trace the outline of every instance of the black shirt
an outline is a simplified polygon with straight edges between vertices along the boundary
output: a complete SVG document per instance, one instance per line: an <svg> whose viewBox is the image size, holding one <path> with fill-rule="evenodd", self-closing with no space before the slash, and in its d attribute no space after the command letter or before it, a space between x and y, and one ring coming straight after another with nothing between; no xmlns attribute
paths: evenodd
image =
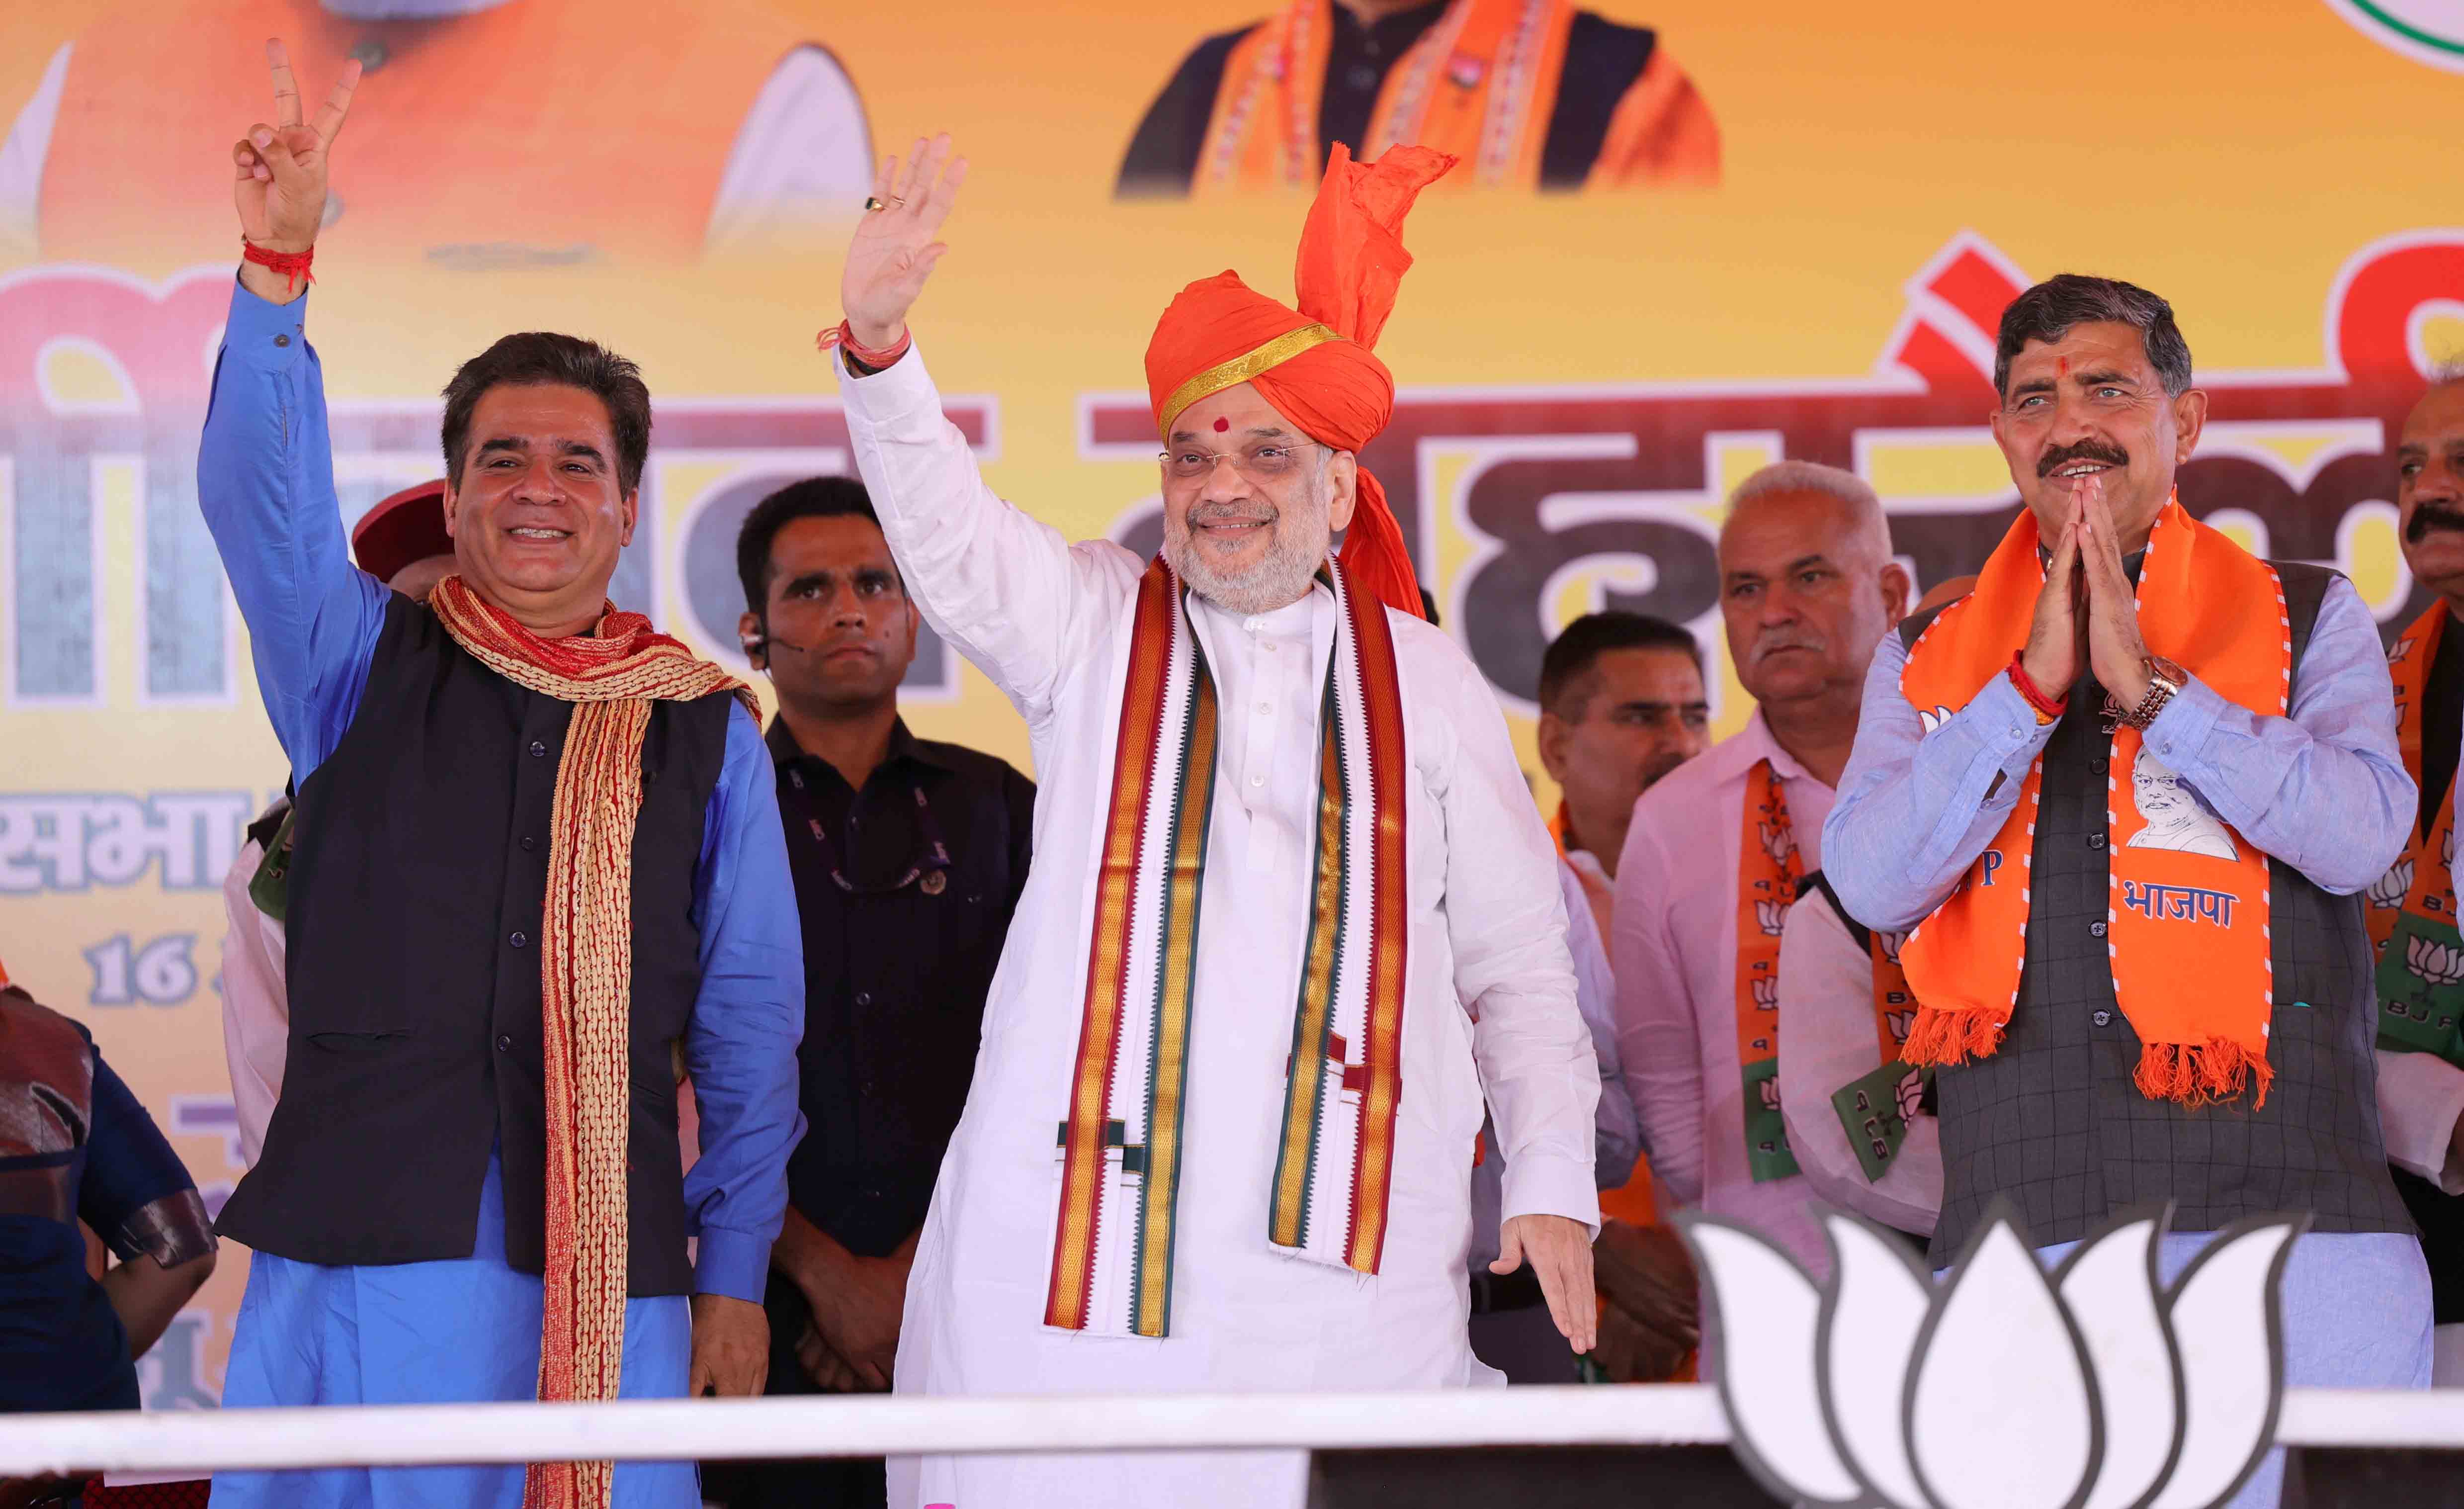
<svg viewBox="0 0 2464 1509"><path fill-rule="evenodd" d="M1543 146L1540 179L1543 189L1580 189L1598 155L1616 107L1648 64L1657 41L1651 31L1615 24L1588 11L1576 11L1570 28L1556 100ZM1254 26L1206 38L1187 56L1142 121L1123 162L1116 188L1118 197L1187 195L1231 52ZM1318 113L1317 163L1323 164L1333 143L1343 142L1360 153L1387 74L1445 13L1449 0L1433 0L1363 27L1344 4L1331 4L1328 62Z"/></svg>
<svg viewBox="0 0 2464 1509"><path fill-rule="evenodd" d="M2460 745L2464 745L2464 632L2450 622L2425 682L2422 710L2419 830L2426 836L2442 810L2458 765ZM2395 1184L2423 1233L2424 1250L2432 1279L2435 1322L2441 1325L2464 1320L2464 1200L2444 1194L2435 1185L2397 1167Z"/></svg>
<svg viewBox="0 0 2464 1509"><path fill-rule="evenodd" d="M887 756L858 793L826 762L804 753L781 721L766 736L777 767L779 799L802 921L806 977L806 1020L800 1054L802 1106L809 1127L788 1165L790 1202L812 1223L858 1255L886 1255L922 1224L939 1165L970 1088L984 1002L1029 865L1034 784L1001 760L957 745L916 740L900 721L893 729ZM935 840L948 851L946 869L931 862Z"/></svg>

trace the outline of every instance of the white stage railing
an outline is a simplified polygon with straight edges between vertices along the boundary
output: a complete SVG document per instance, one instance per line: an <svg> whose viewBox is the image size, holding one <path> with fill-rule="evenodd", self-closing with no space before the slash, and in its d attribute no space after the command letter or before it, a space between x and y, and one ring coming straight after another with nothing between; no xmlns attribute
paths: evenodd
<svg viewBox="0 0 2464 1509"><path fill-rule="evenodd" d="M551 1405L523 1404L95 1413L0 1416L0 1477L74 1471L157 1475L251 1469L495 1463L575 1459L736 1459L789 1456L1165 1450L1726 1445L1729 1424L1710 1385L1489 1388L1401 1393L928 1398L891 1396ZM2464 1390L2403 1391L2289 1389L2277 1440L2289 1446L2464 1449Z"/></svg>

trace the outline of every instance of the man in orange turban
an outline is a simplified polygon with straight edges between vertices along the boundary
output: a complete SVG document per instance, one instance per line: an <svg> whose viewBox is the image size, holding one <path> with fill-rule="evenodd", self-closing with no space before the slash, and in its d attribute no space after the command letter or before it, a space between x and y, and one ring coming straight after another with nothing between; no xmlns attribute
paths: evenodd
<svg viewBox="0 0 2464 1509"><path fill-rule="evenodd" d="M1464 1280L1474 1138L1488 1114L1506 1157L1499 1274L1530 1264L1557 1324L1578 1351L1593 1344L1595 1055L1577 1009L1554 859L1485 680L1455 643L1422 620L1408 548L1359 453L1391 413L1393 378L1371 351L1408 263L1398 233L1413 197L1453 160L1410 147L1357 165L1338 146L1301 239L1296 311L1223 274L1183 289L1157 327L1146 363L1160 440L1166 544L1152 563L1101 540L1073 545L987 490L905 329L963 172L943 139L885 168L846 266L839 357L853 451L911 593L936 629L1001 686L1029 721L1039 780L1035 860L985 1015L976 1078L917 1249L894 1387L934 1394L1428 1387L1503 1381L1469 1352ZM1102 1456L928 1457L892 1464L891 1503L1300 1505L1303 1454L1133 1453Z"/></svg>

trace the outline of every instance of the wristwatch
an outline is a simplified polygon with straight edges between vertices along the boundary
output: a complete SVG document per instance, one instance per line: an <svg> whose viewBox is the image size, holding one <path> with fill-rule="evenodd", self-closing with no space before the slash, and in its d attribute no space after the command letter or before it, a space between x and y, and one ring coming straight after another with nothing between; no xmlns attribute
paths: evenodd
<svg viewBox="0 0 2464 1509"><path fill-rule="evenodd" d="M2122 723L2144 732L2165 706L2187 684L2188 674L2179 664L2164 656L2149 655L2144 660L2143 669L2150 683L2146 692L2137 706L2123 716Z"/></svg>

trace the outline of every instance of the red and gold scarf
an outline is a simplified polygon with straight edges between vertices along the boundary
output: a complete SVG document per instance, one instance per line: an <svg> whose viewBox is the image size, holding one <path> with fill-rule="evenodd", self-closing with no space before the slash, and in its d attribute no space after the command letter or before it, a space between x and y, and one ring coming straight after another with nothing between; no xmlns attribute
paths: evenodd
<svg viewBox="0 0 2464 1509"><path fill-rule="evenodd" d="M543 640L485 601L455 574L437 584L429 606L458 644L489 669L529 691L576 704L555 783L546 899L540 937L546 1142L544 1309L538 1397L542 1402L612 1400L619 1391L627 1293L632 843L642 797L641 752L653 700L690 700L731 689L759 718L751 688L650 627L648 618L605 605L592 634ZM528 1509L602 1509L609 1502L613 1464L604 1461L531 1465L524 1493Z"/></svg>
<svg viewBox="0 0 2464 1509"><path fill-rule="evenodd" d="M1093 878L1096 896L1081 1035L1057 1148L1060 1193L1045 1324L1064 1329L1152 1337L1169 1336L1173 1255L1196 983L1195 953L1217 758L1216 690L1178 580L1159 557L1142 577L1135 604L1106 831ZM1407 933L1405 792L1410 771L1391 627L1385 607L1332 562L1321 577L1335 593L1335 637L1324 694L1315 851L1277 1163L1262 1235L1287 1254L1375 1275L1382 1260L1399 1092Z"/></svg>
<svg viewBox="0 0 2464 1509"><path fill-rule="evenodd" d="M2415 823L2406 853L2368 892L2367 923L2378 952L2379 1046L2392 1051L2431 1052L2464 1065L2464 936L2458 932L2457 899L2453 887L2456 782L2452 778L2438 812L2426 834ZM2422 724L2429 677L2452 615L2442 600L2414 621L2399 637L2389 656L2404 764L2418 783L2422 775Z"/></svg>
<svg viewBox="0 0 2464 1509"><path fill-rule="evenodd" d="M2134 1082L2145 1096L2194 1105L2234 1098L2251 1086L2262 1105L2273 1076L2266 1051L2272 1001L2268 856L2204 809L2178 776L2156 760L2140 731L2118 723L2111 736L2108 813L2111 880L2105 927L2118 1003L2144 1045ZM1920 1008L1903 1056L1911 1064L1954 1064L1995 1052L2015 1005L2024 961L2030 865L2044 770L2041 756L2031 769L2012 814L1946 901L1911 934L1901 955ZM2171 658L2223 698L2265 717L2286 714L2292 666L2289 621L2276 570L2168 500L2154 525L2137 587L2138 623L2149 651ZM1929 726L1954 714L2005 671L2028 635L2045 573L2034 514L2024 509L1967 596L1944 610L1912 647L1901 689ZM2066 717L2096 717L2096 710L2073 705Z"/></svg>

